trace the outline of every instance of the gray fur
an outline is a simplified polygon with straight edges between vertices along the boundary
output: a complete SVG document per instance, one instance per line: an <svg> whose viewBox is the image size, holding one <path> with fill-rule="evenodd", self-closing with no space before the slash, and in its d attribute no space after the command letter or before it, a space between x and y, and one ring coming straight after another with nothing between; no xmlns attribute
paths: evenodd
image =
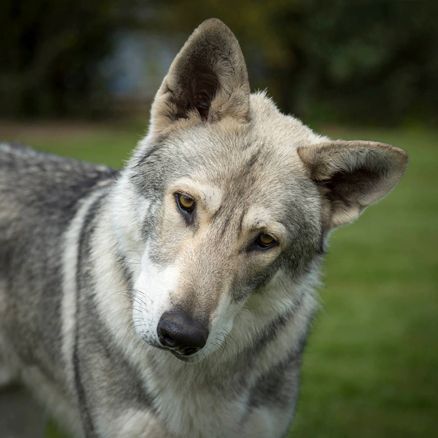
<svg viewBox="0 0 438 438"><path fill-rule="evenodd" d="M229 29L218 20L207 20L195 31L172 64L152 107L149 135L140 142L126 168L119 173L106 168L43 154L15 145L0 145L0 357L10 372L18 372L24 380L78 436L179 438L188 437L280 437L285 434L294 414L302 352L316 305L314 290L328 234L335 227L355 219L363 209L386 194L400 180L407 156L399 149L375 143L333 141L317 135L294 118L281 114L265 94L250 95L245 63L237 41ZM182 357L176 350L166 351L156 336L157 321L164 312L180 308L209 327L210 333L206 346L191 356ZM191 221L184 221L174 199L180 191L196 199L196 208ZM274 234L279 244L264 251L256 242L259 232Z"/></svg>

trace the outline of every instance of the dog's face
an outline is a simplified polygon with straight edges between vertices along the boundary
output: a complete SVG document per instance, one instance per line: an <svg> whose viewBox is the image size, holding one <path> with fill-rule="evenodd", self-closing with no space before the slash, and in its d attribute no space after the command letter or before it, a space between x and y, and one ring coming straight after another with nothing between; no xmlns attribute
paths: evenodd
<svg viewBox="0 0 438 438"><path fill-rule="evenodd" d="M143 194L149 210L145 215L149 218L144 235L145 248L141 262L142 268L135 285L137 296L135 321L158 342L164 344L157 329L164 314L169 311L170 325L194 324L205 327L199 342L207 341L202 355L216 347L231 329L234 318L251 295L262 290L279 271L292 280L303 273L306 268L321 251L322 235L318 190L306 175L305 167L296 154L287 154L291 141L270 129L271 119L267 123L254 114L251 123L243 124L228 120L199 124L170 134L152 151L147 147L130 177L139 194ZM296 122L280 114L264 96L252 97L253 106L267 107L285 132L289 132ZM190 349L186 346L172 351L195 351L193 344ZM177 312L189 315L185 320L176 316ZM313 135L304 127L297 127L304 131L303 135Z"/></svg>
<svg viewBox="0 0 438 438"><path fill-rule="evenodd" d="M118 224L134 272L133 319L136 332L149 344L169 349L181 360L201 359L219 347L230 332L236 319L256 306L266 306L267 310L292 305L287 297L293 295L295 285L305 280L323 253L325 238L332 228L355 219L365 207L379 199L395 185L404 170L406 157L401 150L385 145L366 142L334 142L317 135L294 118L281 114L264 94L250 95L244 59L235 37L225 25L217 20L207 20L194 32L174 61L153 103L150 131L135 153L124 174L125 186L129 191L124 204L123 220Z"/></svg>

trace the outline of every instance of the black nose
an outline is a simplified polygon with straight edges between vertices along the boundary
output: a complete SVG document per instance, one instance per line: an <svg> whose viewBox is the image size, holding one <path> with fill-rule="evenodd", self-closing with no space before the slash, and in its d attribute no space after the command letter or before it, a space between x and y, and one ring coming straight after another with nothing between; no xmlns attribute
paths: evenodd
<svg viewBox="0 0 438 438"><path fill-rule="evenodd" d="M158 324L157 330L159 339L162 345L169 348L175 349L180 353L186 355L193 354L205 345L208 337L208 329L201 323L193 318L185 312L181 311L171 311L163 314Z"/></svg>

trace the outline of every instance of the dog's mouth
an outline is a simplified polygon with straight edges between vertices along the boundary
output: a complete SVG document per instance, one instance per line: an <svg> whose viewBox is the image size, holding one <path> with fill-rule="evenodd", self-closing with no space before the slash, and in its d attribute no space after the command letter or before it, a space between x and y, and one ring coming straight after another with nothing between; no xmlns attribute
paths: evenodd
<svg viewBox="0 0 438 438"><path fill-rule="evenodd" d="M177 351L169 350L173 355L173 356L182 361L186 362L190 362L194 360L194 357L196 353L188 354L182 354Z"/></svg>
<svg viewBox="0 0 438 438"><path fill-rule="evenodd" d="M168 350L173 356L182 361L187 362L193 362L198 360L202 355L200 352L202 350L194 348L188 347L181 349L165 348L165 350Z"/></svg>
<svg viewBox="0 0 438 438"><path fill-rule="evenodd" d="M194 362L200 359L202 355L201 353L201 349L197 349L192 347L181 348L177 348L165 347L155 342L152 346L153 346L161 350L166 351L170 353L175 357L180 360L186 362Z"/></svg>

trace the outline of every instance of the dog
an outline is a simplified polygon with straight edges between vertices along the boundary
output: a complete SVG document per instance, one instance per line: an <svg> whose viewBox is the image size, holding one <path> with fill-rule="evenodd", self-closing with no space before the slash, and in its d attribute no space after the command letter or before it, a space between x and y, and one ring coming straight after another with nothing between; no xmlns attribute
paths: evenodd
<svg viewBox="0 0 438 438"><path fill-rule="evenodd" d="M117 171L8 144L0 145L0 365L4 373L19 378L39 397L76 437L224 438L283 438L291 426L297 398L302 353L317 304L315 290L330 231L356 219L365 208L382 198L398 183L406 167L407 154L399 148L375 142L333 140L317 134L291 116L283 115L265 93L251 94L245 61L237 40L228 27L217 19L206 20L194 31L172 63L153 102L148 133L135 150L124 169Z"/></svg>

